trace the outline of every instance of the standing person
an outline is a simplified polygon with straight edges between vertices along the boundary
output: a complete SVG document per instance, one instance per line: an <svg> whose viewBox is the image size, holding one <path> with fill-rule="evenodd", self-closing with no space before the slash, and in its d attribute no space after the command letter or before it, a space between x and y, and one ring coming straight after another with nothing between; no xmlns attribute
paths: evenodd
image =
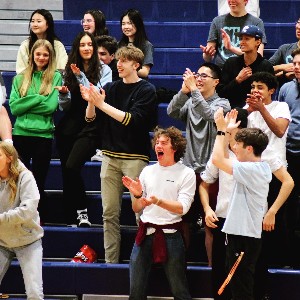
<svg viewBox="0 0 300 300"><path fill-rule="evenodd" d="M166 129L156 129L152 143L158 162L153 165L145 167L141 173L139 178L135 180L126 175L122 179L124 184L129 190L134 197L132 204L133 211L141 214L139 228L130 258L130 300L139 300L147 298L146 293L148 277L153 262L162 264L170 285L172 293L175 299L183 299L187 300L192 299L188 289L188 284L185 272L186 270L185 249L183 239L181 235L182 217L190 208L193 199L195 188L195 175L192 169L183 165L180 161L184 153L186 144L186 140L182 135L181 131L174 127L170 127Z"/></svg>
<svg viewBox="0 0 300 300"><path fill-rule="evenodd" d="M58 109L58 92L54 87L61 84L62 80L61 75L56 69L56 65L54 49L49 41L45 40L39 39L34 44L31 50L29 61L29 65L24 72L16 76L13 80L12 88L9 103L12 114L17 117L13 129L13 141L22 161L28 169L31 169L37 183L41 198L39 209L42 220L45 218L43 205L45 205L45 196L44 187L49 167L52 154L52 145L54 134L53 114Z"/></svg>
<svg viewBox="0 0 300 300"><path fill-rule="evenodd" d="M64 45L60 42L54 31L54 23L52 15L48 10L42 9L36 9L32 14L30 18L29 25L30 35L26 40L22 42L18 51L16 63L16 73L18 74L24 71L27 67L29 63L29 55L34 43L39 39L45 39L49 41L54 49L55 55L56 69L60 70L64 70L65 66L67 62L68 58Z"/></svg>
<svg viewBox="0 0 300 300"><path fill-rule="evenodd" d="M144 60L143 64L138 72L138 76L142 78L147 78L153 65L153 50L154 52L153 46L148 39L145 29L143 19L139 11L133 9L129 9L123 13L120 19L120 23L123 33L121 38L119 42L119 47L130 45L133 45L143 51L144 56Z"/></svg>
<svg viewBox="0 0 300 300"><path fill-rule="evenodd" d="M299 103L300 97L299 91L300 75L300 47L292 52L293 64L293 72L296 78L294 80L287 83L282 86L279 92L278 100L285 102L288 104L291 115L291 121L288 128L286 146L286 155L288 167L288 170L293 178L295 183L295 187L287 202L287 208L286 212L288 231L290 242L290 251L289 255L290 259L290 265L294 267L299 265L299 257L296 245L296 240L295 231L299 221L299 206L298 201L300 193L300 179L298 167L300 159L300 137L299 133L300 127L300 107Z"/></svg>
<svg viewBox="0 0 300 300"><path fill-rule="evenodd" d="M11 143L4 142L0 142L0 240L0 285L5 274L8 269L12 259L16 256L20 264L23 276L27 299L44 299L43 294L42 267L42 258L43 252L41 239L44 233L43 229L40 225L40 220L37 208L39 200L39 192L34 178L31 172L25 168L18 158L17 152Z"/></svg>
<svg viewBox="0 0 300 300"><path fill-rule="evenodd" d="M273 66L271 64L268 60L264 59L258 51L258 49L262 42L263 34L259 27L251 25L246 25L241 31L236 33L240 40L240 48L243 52L243 54L239 56L229 58L225 63L222 70L222 83L218 91L219 95L228 99L232 107L244 107L247 96L250 92L251 88L251 83L250 78L253 73L264 71L274 74Z"/></svg>
<svg viewBox="0 0 300 300"><path fill-rule="evenodd" d="M84 182L81 173L82 168L85 162L89 160L96 148L100 148L101 139L95 132L94 128L87 126L85 119L85 112L87 105L86 101L82 99L79 87L80 84L87 86L91 83L97 86L98 89L112 80L110 67L100 64L97 52L97 45L94 36L87 32L81 32L76 37L72 46L65 72L63 86L57 87L59 91L59 101L60 109L64 111L64 115L56 127L56 136L57 146L61 162L63 181L63 196L65 215L67 224L71 225L76 224L80 226L92 226L88 219L87 204Z"/></svg>
<svg viewBox="0 0 300 300"><path fill-rule="evenodd" d="M197 73L193 73L190 69L186 69L186 71L183 75L183 81L181 90L176 94L168 105L167 112L169 116L183 121L186 125L186 129L187 145L186 152L183 158L183 163L195 171L197 180L195 198L190 211L183 217L185 237L187 246L189 245L189 235L190 225L196 223L201 209L198 189L201 181L200 174L204 169L209 158L212 150L216 134L216 130L213 116L215 112L219 107L223 107L226 112L230 110L230 105L228 99L220 98L216 92L216 88L220 82L221 72L219 67L212 63L205 63L198 69ZM209 265L211 261L210 248L211 242L209 242L210 232L205 225L206 235L206 243Z"/></svg>
<svg viewBox="0 0 300 300"><path fill-rule="evenodd" d="M292 179L286 181L284 177L277 177L276 173L282 169L286 170L287 166L286 157L286 141L289 123L291 122L290 110L287 103L272 100L272 96L276 90L278 83L275 76L266 72L259 72L252 75L251 79L251 92L246 100L248 106L247 109L249 113L248 120L248 127L256 127L261 129L269 138L269 143L262 155L262 160L269 163L273 175L267 200L270 208L275 203L280 192L285 195L282 199L281 206L288 197L292 189L294 184ZM256 291L263 296L266 288L265 284L268 272L268 267L282 267L288 265L290 260L290 253L287 226L285 215L285 205L276 215L276 225L273 231L263 233L263 244L262 251L257 268L257 286ZM273 210L268 218L275 221L275 215ZM278 251L272 251L275 246Z"/></svg>
<svg viewBox="0 0 300 300"><path fill-rule="evenodd" d="M84 17L81 21L81 25L83 26L83 31L88 32L94 36L95 37L96 37L109 34L109 32L106 26L106 20L105 16L103 12L99 10L89 10L84 13Z"/></svg>
<svg viewBox="0 0 300 300"><path fill-rule="evenodd" d="M293 66L293 61L292 52L297 49L300 48L300 17L295 23L295 32L297 40L297 42L292 43L284 44L280 46L269 60L273 66L274 67L274 71L279 81L280 88L284 83L285 83L292 80L295 76Z"/></svg>
<svg viewBox="0 0 300 300"><path fill-rule="evenodd" d="M268 137L261 129L255 128L245 128L236 133L235 138L236 142L233 149L238 160L234 160L226 155L225 150L226 145L225 138L226 132L231 133L238 125L238 123L228 125L224 119L222 107L215 113L215 120L218 132L212 155L212 163L221 170L233 176L234 181L234 186L228 209L227 216L222 231L227 234L226 255L226 267L229 273L237 258L237 254L244 252L244 255L230 282L230 287L233 300L243 299L244 300L254 300L254 276L256 263L260 254L263 217L267 210L267 199L269 188L269 184L272 178L271 170L267 162L261 161L261 155L268 143Z"/></svg>
<svg viewBox="0 0 300 300"><path fill-rule="evenodd" d="M248 0L248 2L246 5L246 11L250 14L256 17L260 17L260 13L259 0ZM221 15L229 13L230 11L229 5L227 0L218 0L218 15Z"/></svg>
<svg viewBox="0 0 300 300"><path fill-rule="evenodd" d="M103 210L104 241L105 255L105 259L106 263L118 263L120 251L120 214L123 191L122 176L126 175L132 178L138 177L143 168L148 164L150 155L150 146L149 131L151 131L153 124L153 119L156 109L156 100L155 87L145 80L138 77L138 71L143 65L143 60L144 56L141 50L133 46L120 47L116 54L117 64L119 75L122 79L108 84L98 92L96 88L92 86L88 88L81 86L82 97L88 101L86 113L86 120L91 124L98 123L99 129L102 135L102 146L103 158L100 176L101 180L101 190ZM132 201L134 200L133 194L131 195Z"/></svg>
<svg viewBox="0 0 300 300"><path fill-rule="evenodd" d="M235 33L239 32L247 25L254 25L258 27L262 34L261 39L261 43L259 46L258 51L263 57L264 44L267 43L263 21L259 18L253 16L246 11L246 5L249 0L227 0L230 9L229 13L214 18L211 24L208 37L207 46L199 45L203 52L203 59L208 62L214 59L214 62L221 68L222 68L226 60L230 57L243 54L243 51L240 47L240 40L236 38Z"/></svg>

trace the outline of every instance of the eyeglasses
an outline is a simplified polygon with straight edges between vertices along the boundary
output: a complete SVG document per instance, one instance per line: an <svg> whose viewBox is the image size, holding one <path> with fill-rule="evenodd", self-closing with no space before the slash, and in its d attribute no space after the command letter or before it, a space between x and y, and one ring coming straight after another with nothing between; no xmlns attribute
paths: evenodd
<svg viewBox="0 0 300 300"><path fill-rule="evenodd" d="M85 23L89 24L94 22L94 20L90 19L82 19L81 21L81 25L85 24Z"/></svg>
<svg viewBox="0 0 300 300"><path fill-rule="evenodd" d="M195 73L194 76L195 78L199 78L204 79L204 80L208 78L216 79L218 79L214 77L206 74L204 73Z"/></svg>

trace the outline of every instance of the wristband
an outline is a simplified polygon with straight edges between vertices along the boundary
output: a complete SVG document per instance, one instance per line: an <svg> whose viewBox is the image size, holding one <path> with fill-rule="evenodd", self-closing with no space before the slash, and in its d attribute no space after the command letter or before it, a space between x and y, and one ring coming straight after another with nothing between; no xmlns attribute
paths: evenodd
<svg viewBox="0 0 300 300"><path fill-rule="evenodd" d="M137 195L133 195L135 199L139 199L143 196L143 192L142 190L141 194L136 196Z"/></svg>
<svg viewBox="0 0 300 300"><path fill-rule="evenodd" d="M224 135L225 137L225 132L223 131L218 130L217 133L217 135Z"/></svg>

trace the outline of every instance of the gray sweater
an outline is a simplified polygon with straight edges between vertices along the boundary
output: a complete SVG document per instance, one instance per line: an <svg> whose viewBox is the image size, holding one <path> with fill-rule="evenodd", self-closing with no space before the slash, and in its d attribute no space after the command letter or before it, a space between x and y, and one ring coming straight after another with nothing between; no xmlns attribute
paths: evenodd
<svg viewBox="0 0 300 300"><path fill-rule="evenodd" d="M0 246L10 248L24 246L30 244L43 237L44 232L42 227L40 225L40 220L37 208L40 197L38 189L34 178L30 170L24 169L20 174L18 179L16 196L14 201L10 201L10 188L6 180L0 180Z"/></svg>
<svg viewBox="0 0 300 300"><path fill-rule="evenodd" d="M173 98L169 104L167 110L168 115L176 119L182 120L186 125L186 135L187 143L186 152L183 159L183 163L187 166L190 167L197 173L203 172L212 151L216 135L216 127L214 121L214 113L219 107L223 107L225 113L230 110L230 105L228 99L220 98L217 93L205 100L199 90L197 90L192 92L190 98L185 94L180 91Z"/></svg>

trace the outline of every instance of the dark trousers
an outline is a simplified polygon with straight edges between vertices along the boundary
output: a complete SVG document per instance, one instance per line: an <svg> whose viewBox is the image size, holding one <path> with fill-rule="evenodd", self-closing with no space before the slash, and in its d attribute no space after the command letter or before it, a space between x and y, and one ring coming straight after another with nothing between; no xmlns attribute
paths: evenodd
<svg viewBox="0 0 300 300"><path fill-rule="evenodd" d="M52 139L37 137L15 135L13 137L13 142L21 160L27 168L31 170L34 176L39 190L40 196L40 200L38 209L41 217L41 220L44 221L45 213L45 200L46 196L45 191L45 183L49 168L52 152Z"/></svg>
<svg viewBox="0 0 300 300"><path fill-rule="evenodd" d="M212 229L213 236L212 255L212 278L213 296L215 300L231 300L231 292L229 286L227 286L221 295L218 295L218 291L228 274L225 266L226 254L226 247L225 243L226 239L226 234L221 231L223 227L225 220L224 218L217 218L220 220L215 224L219 227Z"/></svg>
<svg viewBox="0 0 300 300"><path fill-rule="evenodd" d="M282 267L289 264L289 245L285 215L286 204L284 204L276 214L275 225L275 230L269 232L265 231L262 232L262 249L257 264L255 278L255 299L260 300L264 296L267 291L268 267ZM281 186L281 182L273 175L273 177L269 187L268 202L268 207L271 207L275 200L279 192Z"/></svg>
<svg viewBox="0 0 300 300"><path fill-rule="evenodd" d="M261 247L261 239L243 236L235 235L231 235L227 234L226 258L226 262L227 274L229 272L236 261L240 253L244 251L244 255L233 276L230 282L230 287L232 295L232 300L254 300L254 277L256 264L260 253Z"/></svg>
<svg viewBox="0 0 300 300"><path fill-rule="evenodd" d="M94 155L97 146L96 139L88 136L73 136L57 135L57 148L60 156L62 173L63 183L63 192L64 210L66 221L69 224L76 222L77 210L87 209L87 201L84 182L81 173L83 167L86 161L90 160L91 156ZM100 178L99 180L99 186L100 184Z"/></svg>
<svg viewBox="0 0 300 300"><path fill-rule="evenodd" d="M300 184L300 174L299 170L300 156L296 156L291 154L287 152L288 171L292 177L294 181L294 188L291 193L286 203L286 207L285 214L290 248L289 255L290 261L289 265L299 267L300 262L299 257L299 253L300 249L297 243L297 238L295 232L297 228L299 228L300 223L299 222L300 218L299 217L299 206Z"/></svg>

